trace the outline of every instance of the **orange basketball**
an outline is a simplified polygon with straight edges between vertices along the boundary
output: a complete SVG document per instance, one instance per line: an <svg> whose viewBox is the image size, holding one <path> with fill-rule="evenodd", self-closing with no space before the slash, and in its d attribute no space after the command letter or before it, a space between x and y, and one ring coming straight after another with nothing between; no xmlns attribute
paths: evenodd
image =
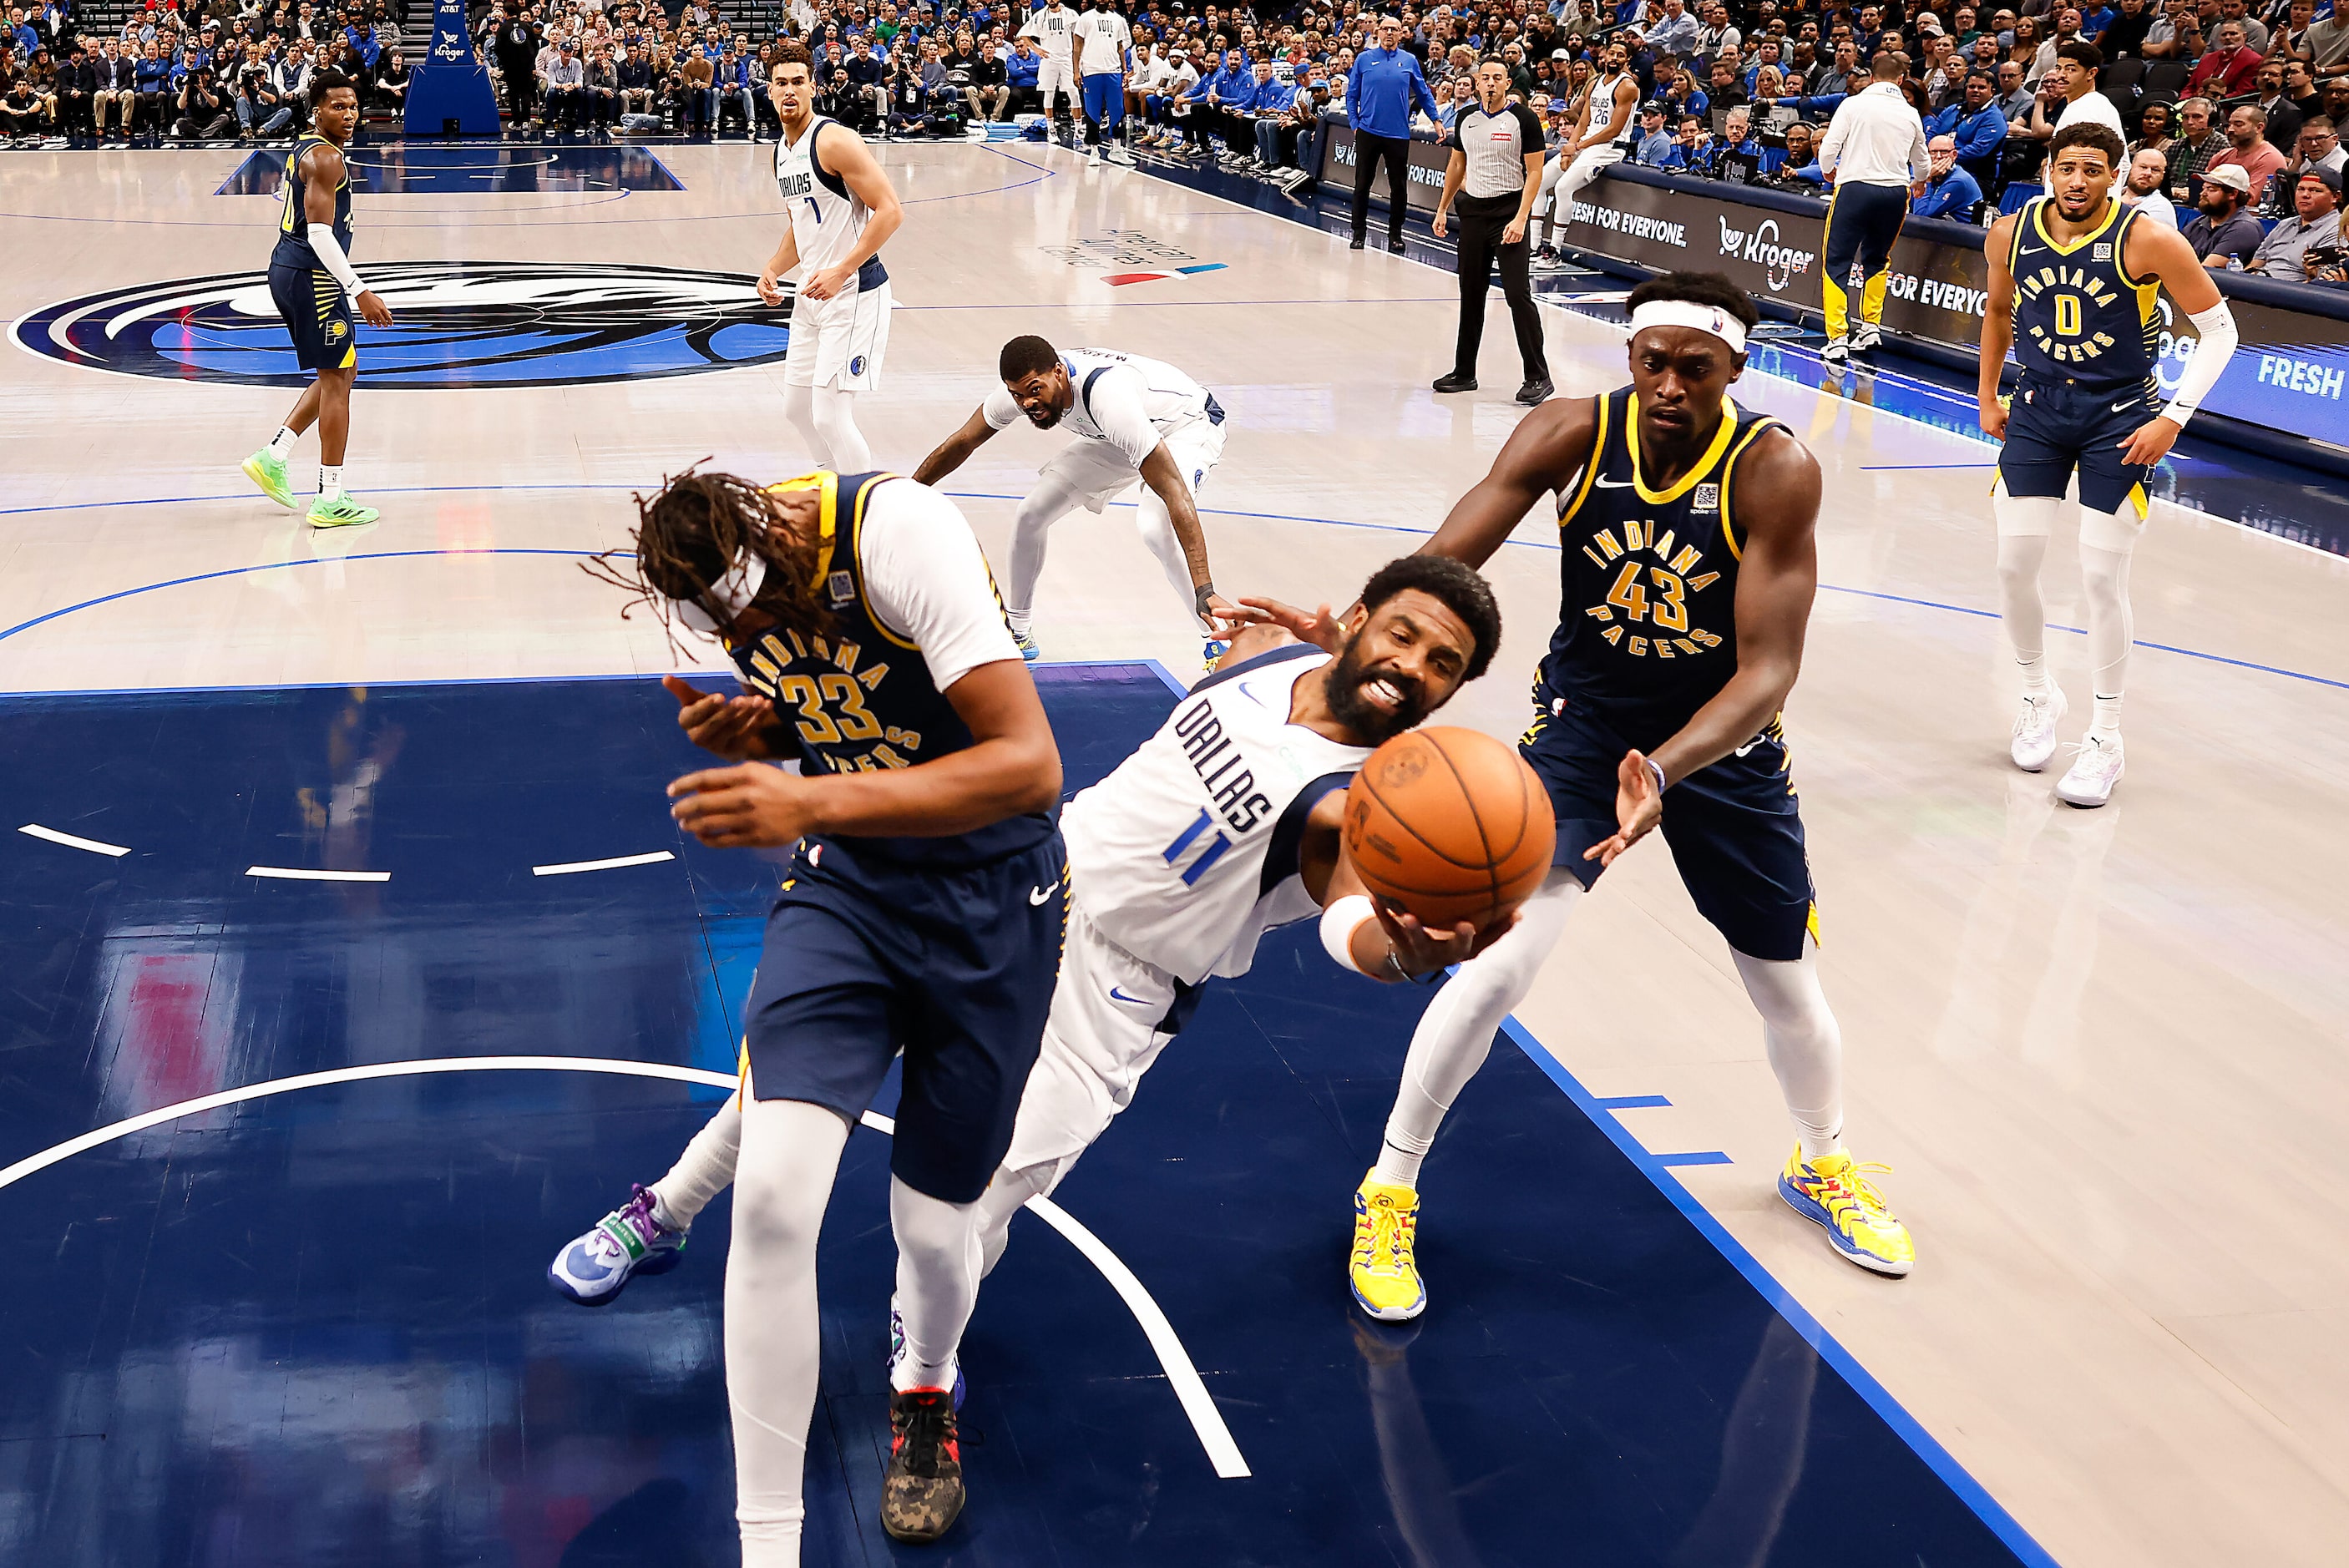
<svg viewBox="0 0 2349 1568"><path fill-rule="evenodd" d="M1512 910L1539 886L1551 865L1556 823L1545 789L1513 748L1477 731L1442 726L1407 732L1382 744L1366 761L1349 789L1343 829L1348 853L1369 891L1440 929L1465 920L1480 927Z"/></svg>

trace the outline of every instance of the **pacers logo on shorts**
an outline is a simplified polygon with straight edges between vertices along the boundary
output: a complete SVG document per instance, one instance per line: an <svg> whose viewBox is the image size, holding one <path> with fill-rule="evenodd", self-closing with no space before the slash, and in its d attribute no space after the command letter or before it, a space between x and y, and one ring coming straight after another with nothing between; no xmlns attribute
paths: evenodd
<svg viewBox="0 0 2349 1568"><path fill-rule="evenodd" d="M324 335L328 343L339 343L347 335L347 328L345 323L338 319L327 321L325 326Z"/></svg>
<svg viewBox="0 0 2349 1568"><path fill-rule="evenodd" d="M765 306L751 275L636 264L421 262L370 263L366 278L395 315L396 326L360 334L361 374L368 387L459 387L562 386L697 374L781 361L786 354L792 304ZM309 384L270 293L265 270L176 280L85 295L36 310L16 322L12 335L29 352L93 370L233 385L300 387Z"/></svg>

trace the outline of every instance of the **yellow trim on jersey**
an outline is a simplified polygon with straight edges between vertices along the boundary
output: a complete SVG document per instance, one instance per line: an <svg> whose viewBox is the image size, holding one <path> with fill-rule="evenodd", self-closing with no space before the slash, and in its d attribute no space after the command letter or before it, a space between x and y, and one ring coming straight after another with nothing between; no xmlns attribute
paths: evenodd
<svg viewBox="0 0 2349 1568"><path fill-rule="evenodd" d="M1736 412L1733 400L1723 396L1721 422L1702 459L1667 490L1659 492L1649 488L1642 476L1638 433L1639 399L1635 391L1629 399L1629 412L1624 435L1630 454L1633 486L1640 499L1653 506L1678 500L1708 475L1723 455L1736 431Z"/></svg>
<svg viewBox="0 0 2349 1568"><path fill-rule="evenodd" d="M1560 512L1558 521L1561 531L1569 522L1592 489L1598 469L1604 457L1609 424L1609 395L1600 395L1594 399L1597 407L1598 424L1589 455L1586 461L1580 483L1572 500Z"/></svg>
<svg viewBox="0 0 2349 1568"><path fill-rule="evenodd" d="M851 528L851 547L856 553L859 568L856 577L861 603L868 620L892 644L917 654L921 652L917 644L901 635L884 621L865 593L862 568L861 543L857 538L869 498L881 482L902 476L890 472L881 472L874 475L859 490Z"/></svg>
<svg viewBox="0 0 2349 1568"><path fill-rule="evenodd" d="M835 542L838 474L828 470L812 470L767 487L771 494L811 490L820 492L818 555L815 571L819 583L828 574Z"/></svg>
<svg viewBox="0 0 2349 1568"><path fill-rule="evenodd" d="M1721 474L1719 500L1722 532L1733 558L1742 562L1743 548L1733 526L1731 504L1733 468L1737 459L1765 432L1785 428L1775 418L1758 419L1723 461Z"/></svg>
<svg viewBox="0 0 2349 1568"><path fill-rule="evenodd" d="M2044 222L2044 211L2053 197L2042 197L2032 205L2032 224L2038 233L2058 255L2069 255L2094 241L2104 236L2124 211L2134 211L2115 201L2107 194L2106 213L2100 222L2068 244L2059 242L2048 232Z"/></svg>

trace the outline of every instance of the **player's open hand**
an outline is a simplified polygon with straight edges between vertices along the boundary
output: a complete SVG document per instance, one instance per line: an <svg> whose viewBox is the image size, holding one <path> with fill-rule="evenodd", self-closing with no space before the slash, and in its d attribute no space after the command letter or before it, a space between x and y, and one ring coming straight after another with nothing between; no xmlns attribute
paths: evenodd
<svg viewBox="0 0 2349 1568"><path fill-rule="evenodd" d="M814 827L812 788L810 782L770 766L751 763L731 768L701 771L682 777L667 787L674 820L707 847L788 847Z"/></svg>
<svg viewBox="0 0 2349 1568"><path fill-rule="evenodd" d="M1520 913L1515 909L1480 930L1469 922L1459 922L1448 928L1427 925L1412 913L1374 896L1371 903L1402 971L1414 977L1438 972L1481 954L1515 925Z"/></svg>
<svg viewBox="0 0 2349 1568"><path fill-rule="evenodd" d="M373 290L362 290L354 302L364 320L372 326L388 328L394 325L394 318L388 308Z"/></svg>
<svg viewBox="0 0 2349 1568"><path fill-rule="evenodd" d="M704 693L679 676L667 676L661 684L679 703L678 723L692 744L730 761L773 759L779 755L768 736L775 721L771 702L762 696L740 694L730 698L719 694Z"/></svg>
<svg viewBox="0 0 2349 1568"><path fill-rule="evenodd" d="M1603 867L1609 865L1659 825L1661 816L1661 792L1645 754L1636 749L1628 751L1619 766L1618 832L1585 851L1585 860L1598 860Z"/></svg>
<svg viewBox="0 0 2349 1568"><path fill-rule="evenodd" d="M2180 430L2178 424L2158 415L2138 428L2127 440L2116 444L2124 449L2124 462L2133 466L2150 467L2159 462L2170 450Z"/></svg>
<svg viewBox="0 0 2349 1568"><path fill-rule="evenodd" d="M1243 597L1232 613L1240 624L1270 624L1285 629L1299 640L1335 654L1342 645L1345 635L1340 620L1333 615L1330 605L1324 603L1310 614L1269 597Z"/></svg>

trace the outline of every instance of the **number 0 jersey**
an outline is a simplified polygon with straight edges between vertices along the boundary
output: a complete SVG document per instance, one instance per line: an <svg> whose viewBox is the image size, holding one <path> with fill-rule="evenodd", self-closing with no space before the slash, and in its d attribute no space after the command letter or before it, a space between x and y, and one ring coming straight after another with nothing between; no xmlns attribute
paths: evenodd
<svg viewBox="0 0 2349 1568"><path fill-rule="evenodd" d="M2127 237L2142 215L2136 209L2110 200L2098 225L2066 245L2057 244L2043 222L2051 198L2043 197L2027 203L2016 221L2007 262L2014 281L2014 353L2027 377L2043 382L2070 382L2093 389L2156 388L2155 370L2159 356L2158 279L2133 277L2123 264Z"/></svg>
<svg viewBox="0 0 2349 1568"><path fill-rule="evenodd" d="M1371 749L1340 744L1288 719L1296 681L1327 665L1330 656L1311 646L1288 645L1219 671L1192 688L1165 724L1110 775L1067 803L1061 820L1076 905L1102 934L1133 956L1189 984L1247 973L1263 931L1320 913L1299 875L1299 851L1310 810L1330 790L1345 789Z"/></svg>
<svg viewBox="0 0 2349 1568"><path fill-rule="evenodd" d="M312 134L300 137L288 153L282 188L283 198L278 237L271 264L310 270L319 270L319 263L310 245L304 177L301 172L303 158L316 148L334 146L327 139ZM347 163L334 191L335 202L332 232L347 258L352 247L351 186Z"/></svg>
<svg viewBox="0 0 2349 1568"><path fill-rule="evenodd" d="M1642 476L1637 437L1639 411L1636 393L1627 387L1597 398L1598 426L1590 458L1560 506L1563 592L1558 625L1541 666L1542 684L1550 693L1593 712L1634 747L1648 750L1675 733L1731 679L1737 665L1735 598L1743 537L1733 511L1736 463L1744 451L1780 422L1723 399L1721 421L1701 459L1670 488L1651 490Z"/></svg>
<svg viewBox="0 0 2349 1568"><path fill-rule="evenodd" d="M975 738L941 689L921 647L887 624L874 609L860 536L877 497L884 505L893 485L921 490L896 474L839 474L822 473L817 573L834 626L824 635L779 629L729 651L747 686L770 698L799 748L804 774L840 773L913 767L971 747ZM869 838L831 834L857 855L937 869L984 865L1045 841L1054 830L1049 814L1019 815L957 835Z"/></svg>

